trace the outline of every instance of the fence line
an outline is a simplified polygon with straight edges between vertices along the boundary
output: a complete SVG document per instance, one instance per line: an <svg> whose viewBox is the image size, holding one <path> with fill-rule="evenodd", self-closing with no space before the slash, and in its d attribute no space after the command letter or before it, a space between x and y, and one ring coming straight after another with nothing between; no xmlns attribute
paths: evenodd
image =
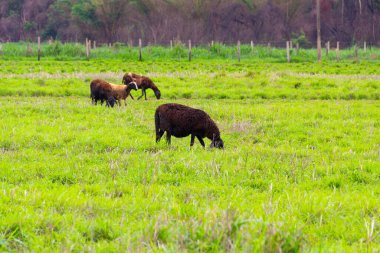
<svg viewBox="0 0 380 253"><path fill-rule="evenodd" d="M299 42L295 42L295 49L291 40L289 40L277 47L273 41L260 44L261 43L254 43L252 39L250 43L244 44L238 39L236 46L236 58L239 63L243 57L244 58L250 57L253 58L259 54L263 55L263 52L259 51L266 47L267 49L267 56L272 57L278 57L280 51L284 48L284 61L291 62L292 58L295 57L297 61L303 60L299 58L304 56L310 60L310 53L306 56L304 52L309 52L306 50L316 50L313 48L310 49L306 47L302 48ZM213 53L224 57L231 58L231 52L225 50L231 50L233 46L224 44L220 42L212 41L206 45L202 44L197 45L192 41L188 39L188 60L191 61L193 57L193 46L195 49L202 48L206 48L209 53ZM371 45L365 41L359 44L355 44L349 43L352 47L349 48L349 52L354 51L350 57L345 52L343 59L351 57L357 62L363 57L369 59L377 59L377 55L373 54ZM91 51L104 47L105 45L112 48L117 51L120 46L126 46L123 43L105 44L98 43L94 40L86 38L84 45L85 45L85 54L87 59L91 59ZM143 61L143 53L152 54L152 46L149 42L145 44L141 38L138 41L138 60ZM185 44L178 40L170 40L168 45L165 46L173 50L174 47L185 48ZM342 42L337 41L335 51L336 53L335 60L339 62L342 58L340 51L342 47ZM330 41L325 41L326 56L324 58L331 61L333 57L330 57L331 45ZM41 39L38 35L37 40L37 58L40 62L42 55L41 46ZM33 55L33 50L29 43L27 45L27 56ZM49 46L55 46L59 41L55 43L49 40ZM133 49L133 44L132 40L129 40L128 46ZM0 43L0 50L2 55L4 55L3 48ZM367 54L367 45L369 45L370 53ZM147 52L143 48L148 48Z"/></svg>

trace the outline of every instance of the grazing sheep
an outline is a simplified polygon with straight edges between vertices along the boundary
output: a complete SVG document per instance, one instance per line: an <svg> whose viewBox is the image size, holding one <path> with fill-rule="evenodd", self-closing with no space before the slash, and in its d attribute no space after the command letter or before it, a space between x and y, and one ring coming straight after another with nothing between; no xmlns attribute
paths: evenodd
<svg viewBox="0 0 380 253"><path fill-rule="evenodd" d="M139 97L137 98L139 99L144 96L145 96L145 100L147 100L146 93L146 89L150 89L149 88L153 90L155 95L157 99L160 99L161 95L161 93L160 91L150 78L143 76L138 75L133 73L126 73L123 77L123 84L127 84L126 85L132 82L136 82L138 87L138 89L142 89L142 95ZM132 95L130 95L132 99L133 99Z"/></svg>
<svg viewBox="0 0 380 253"><path fill-rule="evenodd" d="M92 102L96 105L98 100L100 100L102 105L104 101L107 101L107 106L112 101L111 97L113 97L114 101L112 102L118 102L119 106L121 105L120 100L122 99L124 100L124 104L126 107L126 99L129 95L131 90L133 89L137 90L137 84L134 82L132 82L127 85L118 85L112 84L100 79L96 79L92 81L91 82L90 86Z"/></svg>
<svg viewBox="0 0 380 253"><path fill-rule="evenodd" d="M114 105L116 101L114 97L112 96L110 97L109 97L106 103L106 106L109 107L114 107Z"/></svg>
<svg viewBox="0 0 380 253"><path fill-rule="evenodd" d="M218 127L208 114L201 110L178 104L172 103L170 104L164 104L157 107L155 114L156 143L157 141L158 143L166 130L167 143L170 144L172 135L179 138L191 135L191 139L190 146L193 146L195 137L196 137L204 148L205 144L202 138L206 137L212 141L210 147L224 148L224 143L220 137L220 133Z"/></svg>

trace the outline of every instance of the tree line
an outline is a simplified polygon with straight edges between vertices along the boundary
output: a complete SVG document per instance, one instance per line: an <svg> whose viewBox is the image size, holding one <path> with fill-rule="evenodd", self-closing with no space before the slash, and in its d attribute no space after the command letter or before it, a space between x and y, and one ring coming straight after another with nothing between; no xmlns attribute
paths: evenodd
<svg viewBox="0 0 380 253"><path fill-rule="evenodd" d="M102 43L112 43L117 42L132 43L136 45L138 38L142 38L144 43L159 44L168 44L170 40L186 40L190 39L195 43L208 43L212 41L218 41L226 43L234 43L238 40L248 42L252 40L256 43L280 43L282 47L284 41L289 40L297 41L301 46L315 46L317 33L316 26L316 13L315 0L0 0L0 41L35 41L38 35L45 39L57 39L63 41L82 41L86 38ZM339 41L348 45L363 41L378 45L380 36L380 0L321 0L321 34L324 41Z"/></svg>

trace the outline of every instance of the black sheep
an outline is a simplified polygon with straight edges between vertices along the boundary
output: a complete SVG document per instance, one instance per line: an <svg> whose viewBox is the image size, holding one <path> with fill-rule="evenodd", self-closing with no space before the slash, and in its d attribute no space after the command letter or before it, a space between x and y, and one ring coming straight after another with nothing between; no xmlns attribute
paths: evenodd
<svg viewBox="0 0 380 253"><path fill-rule="evenodd" d="M205 144L203 140L206 137L212 141L210 147L224 148L224 143L220 137L220 133L218 127L208 114L201 110L178 104L172 103L170 104L164 104L157 107L155 114L156 143L157 141L158 143L166 130L167 135L166 135L168 144L170 144L172 135L179 138L191 135L191 141L190 146L193 146L195 137L196 137L204 148Z"/></svg>
<svg viewBox="0 0 380 253"><path fill-rule="evenodd" d="M109 107L114 107L114 105L117 101L116 100L112 95L111 97L109 97L106 103L106 106Z"/></svg>

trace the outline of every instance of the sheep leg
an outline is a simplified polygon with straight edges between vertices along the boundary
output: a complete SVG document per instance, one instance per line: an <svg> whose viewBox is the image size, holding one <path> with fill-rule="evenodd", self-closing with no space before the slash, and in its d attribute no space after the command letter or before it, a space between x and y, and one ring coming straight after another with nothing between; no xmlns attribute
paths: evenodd
<svg viewBox="0 0 380 253"><path fill-rule="evenodd" d="M167 131L166 137L167 139L167 144L170 145L171 143L171 134Z"/></svg>
<svg viewBox="0 0 380 253"><path fill-rule="evenodd" d="M156 143L159 142L164 133L164 131L163 130L159 130L157 134L156 135Z"/></svg>
<svg viewBox="0 0 380 253"><path fill-rule="evenodd" d="M132 99L134 100L133 96L130 94L129 95L131 98Z"/></svg>
<svg viewBox="0 0 380 253"><path fill-rule="evenodd" d="M191 137L190 147L192 147L194 145L195 135L192 134Z"/></svg>
<svg viewBox="0 0 380 253"><path fill-rule="evenodd" d="M146 93L146 91L144 89L145 100L147 100Z"/></svg>
<svg viewBox="0 0 380 253"><path fill-rule="evenodd" d="M205 144L203 140L200 136L197 136L197 138L203 147L205 148Z"/></svg>
<svg viewBox="0 0 380 253"><path fill-rule="evenodd" d="M142 88L142 95L138 97L138 100L142 98L144 96L145 90L146 89Z"/></svg>

